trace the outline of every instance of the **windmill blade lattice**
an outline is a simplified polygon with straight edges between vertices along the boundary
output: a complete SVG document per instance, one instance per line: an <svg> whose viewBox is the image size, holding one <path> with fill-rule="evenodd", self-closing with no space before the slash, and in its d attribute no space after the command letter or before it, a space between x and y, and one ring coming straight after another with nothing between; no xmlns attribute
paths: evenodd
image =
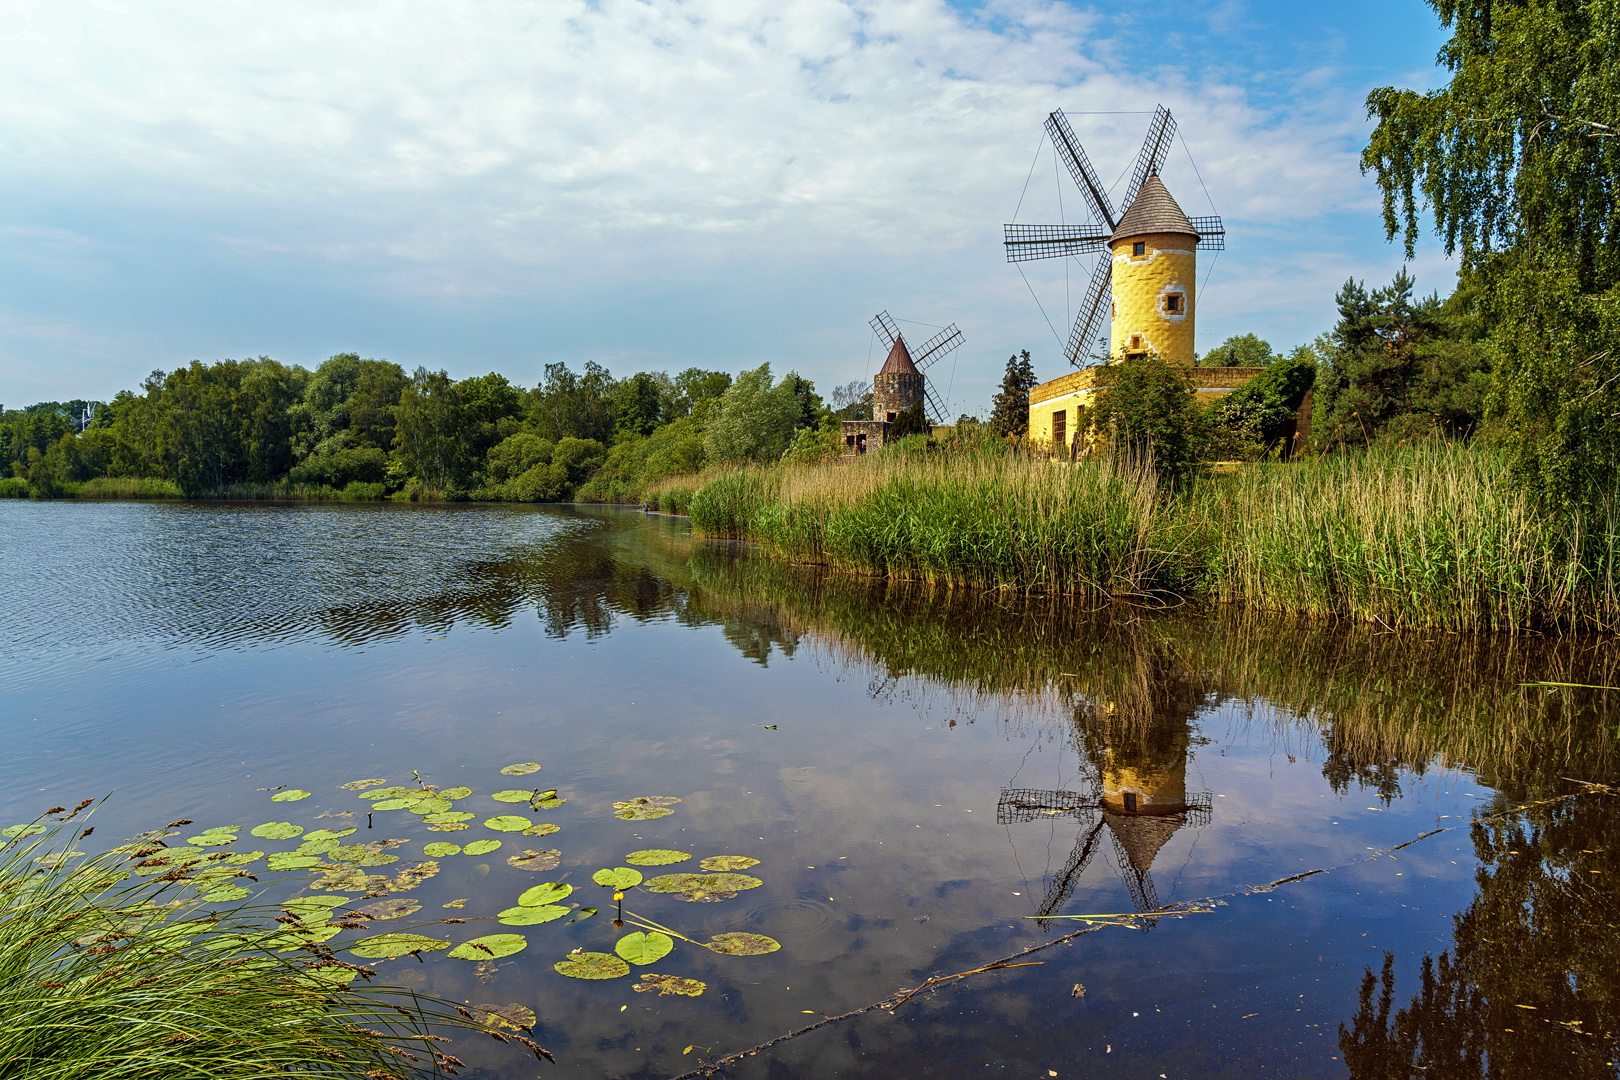
<svg viewBox="0 0 1620 1080"><path fill-rule="evenodd" d="M1159 105L1150 124L1147 136L1139 151L1129 184L1120 203L1121 207L1129 208L1147 178L1160 172L1173 142L1177 127L1170 111Z"/></svg>
<svg viewBox="0 0 1620 1080"><path fill-rule="evenodd" d="M1045 126L1057 152L1084 196L1094 216L1105 222L1111 233L1117 224L1111 202L1080 142L1070 127L1061 110L1056 110L1048 116Z"/></svg>
<svg viewBox="0 0 1620 1080"><path fill-rule="evenodd" d="M1112 258L1103 258L1097 262L1086 288L1081 307L1064 350L1066 359L1073 366L1080 366L1101 334L1111 306L1112 270Z"/></svg>
<svg viewBox="0 0 1620 1080"><path fill-rule="evenodd" d="M870 321L870 325L875 333L881 338L886 346L892 346L896 340L901 337L901 333L897 325L886 310L880 312Z"/></svg>
<svg viewBox="0 0 1620 1080"><path fill-rule="evenodd" d="M1004 243L1008 262L1030 261L1047 258L1094 253L1103 250L1110 236L1110 230L1104 226L1094 224L1072 225L1031 225L1009 224L1004 226Z"/></svg>

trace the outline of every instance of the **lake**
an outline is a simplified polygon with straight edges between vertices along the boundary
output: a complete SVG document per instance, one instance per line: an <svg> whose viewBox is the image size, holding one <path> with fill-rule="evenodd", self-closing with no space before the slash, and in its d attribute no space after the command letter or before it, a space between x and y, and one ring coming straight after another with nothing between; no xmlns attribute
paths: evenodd
<svg viewBox="0 0 1620 1080"><path fill-rule="evenodd" d="M0 824L24 823L49 806L109 795L94 821L108 845L176 818L243 828L232 849L292 850L300 841L255 839L246 830L267 822L357 830L412 863L427 844L500 839L497 852L447 855L409 896L421 910L372 927L446 937L516 931L528 947L481 963L434 952L377 962L378 979L471 1003L524 1004L539 1016L535 1037L558 1057L544 1077L670 1077L829 1017L873 1007L763 1050L727 1073L743 1077L1473 1077L1614 1076L1620 1019L1619 808L1615 723L1620 657L1606 642L1399 634L1215 612L1109 609L1004 595L947 594L782 565L736 545L691 540L685 521L608 507L10 503L0 504L5 604L0 619ZM624 908L699 942L736 931L769 936L782 947L765 955L718 955L689 943L623 977L586 982L553 970L573 950L613 952L612 893L590 879L642 849L690 854L682 864L639 867L648 880L728 855L758 887L628 892ZM473 818L434 830L420 812L374 809L355 781L472 790L453 805ZM545 882L565 884L598 915L518 927L427 921L489 918ZM479 1080L534 1076L534 1064L489 1039L454 1046ZM635 992L647 972L702 981L698 997ZM271 900L307 888L306 875L261 875ZM503 814L559 827L525 834L482 824ZM502 803L490 793L534 788L567 801ZM507 863L525 850L559 854L541 873Z"/></svg>

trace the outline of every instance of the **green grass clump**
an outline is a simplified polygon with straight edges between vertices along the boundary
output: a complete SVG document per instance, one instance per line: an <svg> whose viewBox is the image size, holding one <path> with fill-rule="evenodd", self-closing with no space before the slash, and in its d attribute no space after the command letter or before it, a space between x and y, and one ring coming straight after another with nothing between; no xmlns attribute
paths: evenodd
<svg viewBox="0 0 1620 1080"><path fill-rule="evenodd" d="M88 480L76 485L69 485L70 492L77 498L92 499L177 499L185 497L178 485L172 480L154 478L116 477L104 477Z"/></svg>
<svg viewBox="0 0 1620 1080"><path fill-rule="evenodd" d="M272 908L241 906L222 912L200 901L184 870L131 878L125 861L161 856L161 844L127 845L140 850L84 857L55 842L83 843L88 830L58 823L41 834L8 840L0 850L0 1053L0 1075L43 1080L221 1080L252 1077L400 1078L443 1074L458 1062L438 1049L431 1029L468 1026L449 1007L403 990L346 987L331 976L352 977L355 967L337 961L324 946L297 938L301 924Z"/></svg>
<svg viewBox="0 0 1620 1080"><path fill-rule="evenodd" d="M0 481L0 498L28 498L31 493L31 488L27 480L19 477L2 477Z"/></svg>

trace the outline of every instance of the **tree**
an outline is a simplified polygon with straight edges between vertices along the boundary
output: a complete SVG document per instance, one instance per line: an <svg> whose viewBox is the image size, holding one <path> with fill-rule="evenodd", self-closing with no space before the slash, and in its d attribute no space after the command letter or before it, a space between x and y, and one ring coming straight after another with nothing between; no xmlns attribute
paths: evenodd
<svg viewBox="0 0 1620 1080"><path fill-rule="evenodd" d="M1029 393L1037 384L1029 351L1024 350L1009 357L1000 389L994 399L989 425L993 433L1002 437L1027 435L1028 429Z"/></svg>
<svg viewBox="0 0 1620 1080"><path fill-rule="evenodd" d="M1312 389L1316 376L1315 352L1308 346L1301 346L1285 359L1278 359L1253 379L1217 400L1210 408L1210 420L1236 437L1241 451L1268 453L1288 433L1306 393Z"/></svg>
<svg viewBox="0 0 1620 1080"><path fill-rule="evenodd" d="M1107 367L1108 380L1088 421L1105 433L1115 453L1134 460L1150 461L1161 478L1172 483L1180 483L1200 470L1205 442L1207 418L1196 400L1196 392L1186 366L1167 361L1155 353L1129 356Z"/></svg>
<svg viewBox="0 0 1620 1080"><path fill-rule="evenodd" d="M801 418L801 400L791 392L777 392L781 388L772 388L769 363L741 373L720 398L705 432L705 450L710 461L719 462L751 460L761 462L778 460L786 449Z"/></svg>
<svg viewBox="0 0 1620 1080"><path fill-rule="evenodd" d="M854 380L834 388L831 397L831 407L835 415L841 420L871 420L871 408L872 386L868 380Z"/></svg>
<svg viewBox="0 0 1620 1080"><path fill-rule="evenodd" d="M1265 367L1278 358L1270 344L1253 334L1231 336L1199 359L1199 366L1210 367Z"/></svg>
<svg viewBox="0 0 1620 1080"><path fill-rule="evenodd" d="M918 434L927 435L932 433L932 426L925 414L922 401L918 401L900 411L888 429L887 441L895 441L907 436Z"/></svg>
<svg viewBox="0 0 1620 1080"><path fill-rule="evenodd" d="M782 380L775 392L786 394L792 398L798 411L798 417L795 425L796 429L811 428L820 428L825 407L821 398L815 392L814 383L800 376L795 372L789 372Z"/></svg>
<svg viewBox="0 0 1620 1080"><path fill-rule="evenodd" d="M1378 122L1362 157L1363 168L1378 174L1387 235L1401 234L1409 255L1415 247L1421 210L1427 209L1448 253L1461 253L1464 277L1476 283L1493 374L1490 413L1501 419L1521 476L1544 506L1611 519L1615 516L1615 477L1620 465L1620 211L1615 189L1620 170L1620 9L1613 0L1430 0L1444 26L1454 31L1438 57L1452 75L1447 85L1427 93L1386 87L1371 92L1366 105Z"/></svg>
<svg viewBox="0 0 1620 1080"><path fill-rule="evenodd" d="M663 420L663 403L656 377L646 372L639 372L629 378L620 382L615 390L613 406L616 437L645 436L657 428Z"/></svg>

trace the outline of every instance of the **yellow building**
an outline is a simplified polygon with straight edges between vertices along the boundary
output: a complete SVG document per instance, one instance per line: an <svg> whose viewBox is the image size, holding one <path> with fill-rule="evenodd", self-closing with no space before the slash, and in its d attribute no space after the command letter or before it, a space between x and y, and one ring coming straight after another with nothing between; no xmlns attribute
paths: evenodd
<svg viewBox="0 0 1620 1080"><path fill-rule="evenodd" d="M1110 363L1131 356L1154 353L1167 360L1188 365L1200 401L1205 403L1241 386L1261 370L1257 368L1195 368L1196 249L1201 236L1156 174L1147 178L1109 239L1110 261ZM1098 392L1109 384L1111 373L1107 364L1074 372L1035 387L1030 394L1028 438L1039 447L1056 452L1074 449L1075 434L1086 430L1086 413Z"/></svg>

